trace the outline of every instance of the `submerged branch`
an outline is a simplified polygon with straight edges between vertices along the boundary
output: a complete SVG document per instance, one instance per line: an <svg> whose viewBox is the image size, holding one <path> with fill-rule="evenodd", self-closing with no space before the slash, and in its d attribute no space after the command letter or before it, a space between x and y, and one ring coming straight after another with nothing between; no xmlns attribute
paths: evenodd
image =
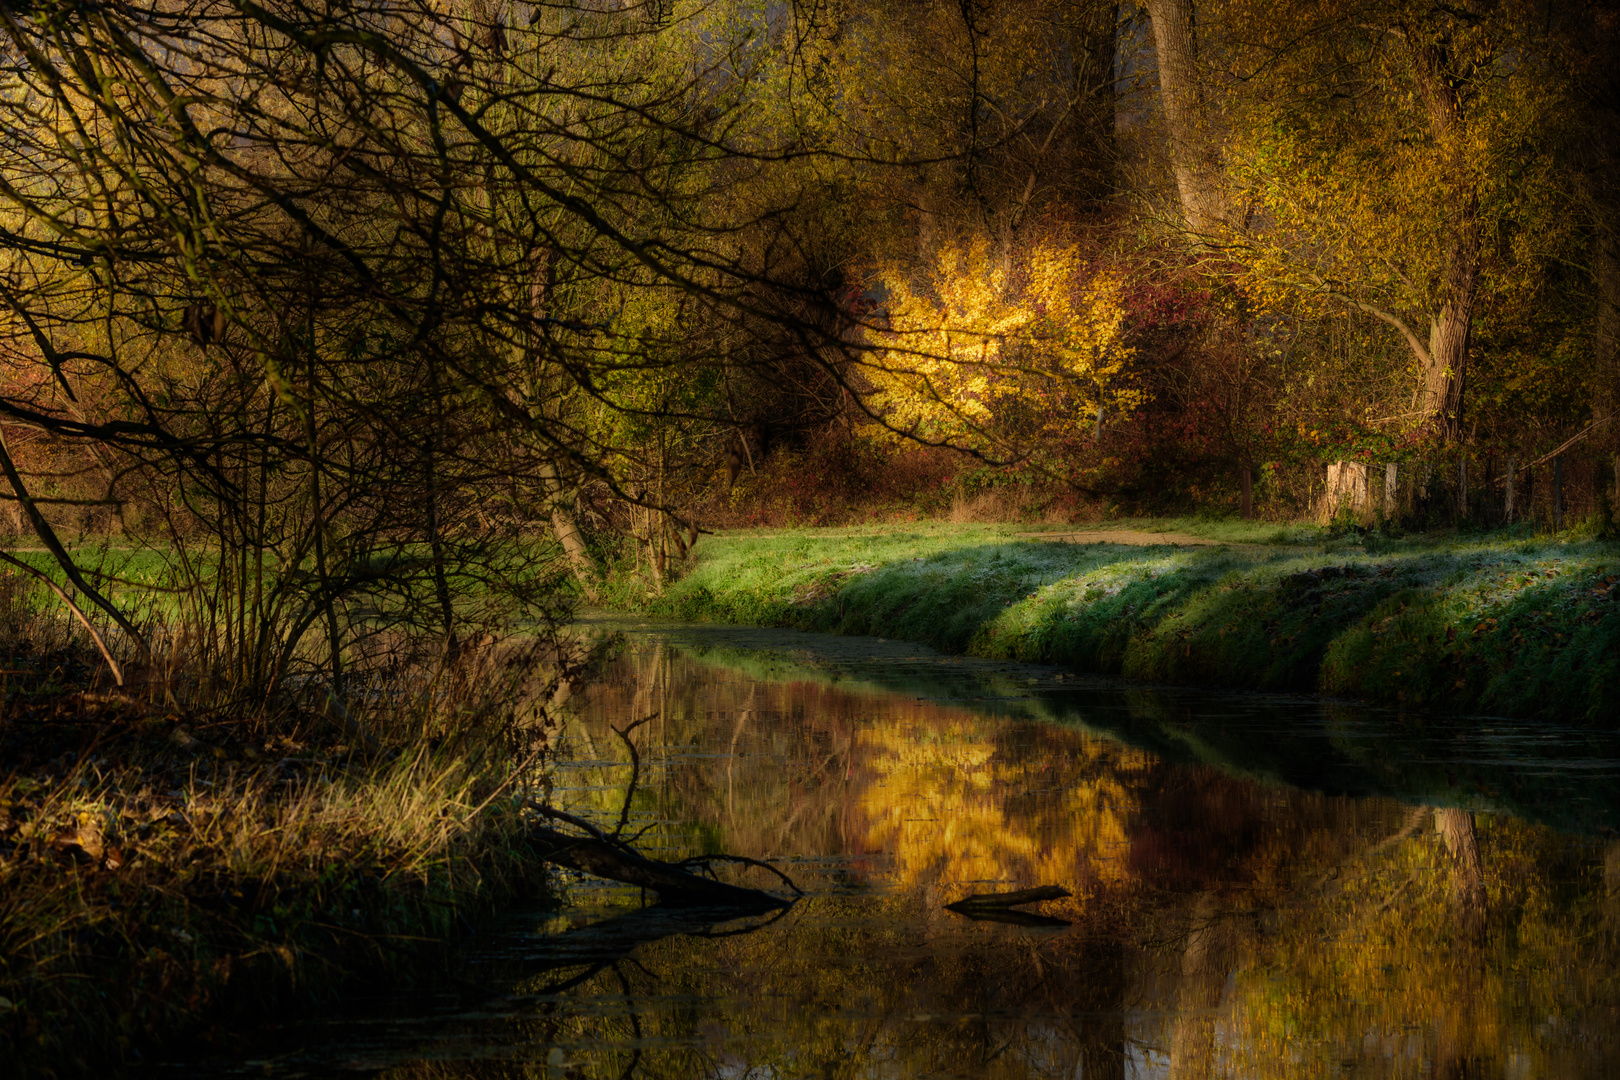
<svg viewBox="0 0 1620 1080"><path fill-rule="evenodd" d="M765 910L789 906L793 902L756 889L733 885L691 872L686 865L701 865L706 861L732 861L753 865L767 865L741 857L704 857L679 864L650 859L577 817L543 806L534 806L538 814L582 828L588 835L578 835L541 825L532 825L530 835L543 849L542 858L554 864L596 876L656 891L664 903L674 906L720 906L751 910ZM768 866L801 896L800 890L780 871Z"/></svg>

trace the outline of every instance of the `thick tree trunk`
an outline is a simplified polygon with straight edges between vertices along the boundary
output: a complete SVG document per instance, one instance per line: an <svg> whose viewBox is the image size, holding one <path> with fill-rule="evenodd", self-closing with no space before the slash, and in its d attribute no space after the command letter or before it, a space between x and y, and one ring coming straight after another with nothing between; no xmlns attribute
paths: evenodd
<svg viewBox="0 0 1620 1080"><path fill-rule="evenodd" d="M1561 531L1563 520L1563 508L1562 457L1554 457L1553 464L1552 505L1553 528L1555 533Z"/></svg>
<svg viewBox="0 0 1620 1080"><path fill-rule="evenodd" d="M1486 896L1483 878L1483 869L1472 812L1457 808L1438 808L1434 811L1435 825L1451 857L1452 865L1452 896L1464 929L1475 930L1483 924Z"/></svg>
<svg viewBox="0 0 1620 1080"><path fill-rule="evenodd" d="M1620 916L1620 841L1610 841L1605 849L1604 864L1604 877L1606 905L1610 912Z"/></svg>
<svg viewBox="0 0 1620 1080"><path fill-rule="evenodd" d="M1169 155L1186 226L1192 233L1208 235L1217 231L1225 222L1225 198L1218 158L1210 132L1201 77L1199 72L1195 17L1192 0L1146 0L1155 38L1160 96L1165 118Z"/></svg>
<svg viewBox="0 0 1620 1080"><path fill-rule="evenodd" d="M1460 436L1463 420L1464 396L1471 338L1472 317L1477 295L1479 263L1479 241L1475 209L1471 199L1458 209L1456 231L1447 249L1444 300L1440 312L1431 323L1428 356L1424 365L1421 407L1426 418L1447 441Z"/></svg>
<svg viewBox="0 0 1620 1080"><path fill-rule="evenodd" d="M1478 290L1480 255L1477 194L1468 178L1469 168L1461 121L1461 99L1446 70L1446 52L1439 44L1414 44L1410 50L1411 70L1429 120L1430 138L1448 163L1450 196L1449 231L1442 267L1442 290L1439 310L1431 322L1427 357L1421 357L1424 366L1420 405L1425 421L1449 442L1461 432L1472 319Z"/></svg>

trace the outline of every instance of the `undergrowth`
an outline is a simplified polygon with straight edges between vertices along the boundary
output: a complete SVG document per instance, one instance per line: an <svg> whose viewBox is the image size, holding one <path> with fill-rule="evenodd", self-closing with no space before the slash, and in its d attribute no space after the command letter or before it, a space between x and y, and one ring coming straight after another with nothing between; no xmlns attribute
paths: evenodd
<svg viewBox="0 0 1620 1080"><path fill-rule="evenodd" d="M197 704L193 695L113 690L98 684L96 659L74 627L43 606L18 601L13 588L0 627L6 688L0 736L0 1054L24 1075L74 1076L141 1059L183 1034L203 1038L234 1017L292 1003L319 1001L360 977L410 978L437 950L498 907L545 891L542 864L526 840L522 791L547 743L550 675L532 649L470 651L436 671L404 671L356 701L347 731L304 701ZM365 748L349 737L357 728L368 733Z"/></svg>

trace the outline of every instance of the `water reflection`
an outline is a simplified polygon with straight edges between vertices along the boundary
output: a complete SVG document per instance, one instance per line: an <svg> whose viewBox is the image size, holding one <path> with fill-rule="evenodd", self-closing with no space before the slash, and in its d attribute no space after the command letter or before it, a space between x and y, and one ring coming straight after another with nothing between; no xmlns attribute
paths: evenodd
<svg viewBox="0 0 1620 1080"><path fill-rule="evenodd" d="M1192 695L1062 687L1053 672L962 666L899 649L890 657L779 649L765 654L665 631L632 636L572 705L554 797L569 809L617 820L629 767L610 726L657 714L638 734L643 771L632 814L650 852L673 857L720 850L778 859L811 895L774 921L712 924L718 914L646 908L632 891L575 881L568 913L519 915L467 959L459 985L266 1036L275 1051L214 1069L257 1075L375 1074L390 1077L816 1077L1593 1076L1620 1073L1620 847L1505 813L1414 804L1436 769L1497 776L1512 756L1499 747L1538 742L1520 791L1555 791L1590 816L1610 796L1582 787L1614 765L1512 730L1466 740L1449 760L1419 731L1403 745L1418 762L1379 760L1404 747L1383 720L1308 702L1262 704ZM1039 909L1072 925L1036 928L971 921L942 907L968 893L1058 883L1075 895ZM1349 780L1308 789L1254 778L1282 773ZM1407 799L1352 793L1392 786L1400 775L1419 779ZM1287 747L1315 746L1319 760L1292 762ZM1246 764L1237 728L1255 745Z"/></svg>

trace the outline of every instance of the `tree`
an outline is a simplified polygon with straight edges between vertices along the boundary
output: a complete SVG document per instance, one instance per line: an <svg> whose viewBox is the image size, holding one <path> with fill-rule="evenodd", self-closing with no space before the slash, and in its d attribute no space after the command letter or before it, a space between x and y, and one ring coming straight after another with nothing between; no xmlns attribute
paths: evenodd
<svg viewBox="0 0 1620 1080"><path fill-rule="evenodd" d="M3 19L13 63L2 86L8 127L18 133L0 153L9 357L18 370L49 374L8 384L0 398L3 420L118 459L123 493L144 498L165 518L196 631L217 646L231 689L260 696L284 684L293 664L312 664L337 696L350 663L382 659L422 636L453 655L463 626L502 599L542 613L555 605L554 581L531 541L548 526L588 581L571 494L594 482L624 502L668 514L662 495L629 484L637 455L600 416L713 418L717 401L648 402L644 383L752 360L761 325L819 348L828 320L806 317L825 297L749 259L743 240L764 211L738 188L783 155L780 139L743 122L762 71L757 26L698 5L670 11L692 48L671 49L668 29L639 10L538 9L524 27L505 8L303 3L220 0L181 12L159 2L88 13L50 3Z"/></svg>
<svg viewBox="0 0 1620 1080"><path fill-rule="evenodd" d="M1200 60L1197 23L1192 0L1147 0L1154 38L1159 99L1165 121L1167 148L1187 231L1205 237L1219 233L1227 223L1228 213L1221 159L1206 103L1206 74Z"/></svg>
<svg viewBox="0 0 1620 1080"><path fill-rule="evenodd" d="M1236 131L1230 156L1236 189L1245 205L1245 255L1253 289L1263 297L1289 291L1371 315L1398 332L1417 369L1409 423L1452 441L1463 436L1471 351L1482 303L1500 304L1531 287L1560 241L1559 195L1552 153L1561 103L1556 87L1545 75L1532 12L1510 5L1470 8L1428 8L1383 1L1356 6L1302 4L1280 19L1274 9L1232 4L1226 11L1231 72L1246 79L1245 92L1235 99Z"/></svg>

